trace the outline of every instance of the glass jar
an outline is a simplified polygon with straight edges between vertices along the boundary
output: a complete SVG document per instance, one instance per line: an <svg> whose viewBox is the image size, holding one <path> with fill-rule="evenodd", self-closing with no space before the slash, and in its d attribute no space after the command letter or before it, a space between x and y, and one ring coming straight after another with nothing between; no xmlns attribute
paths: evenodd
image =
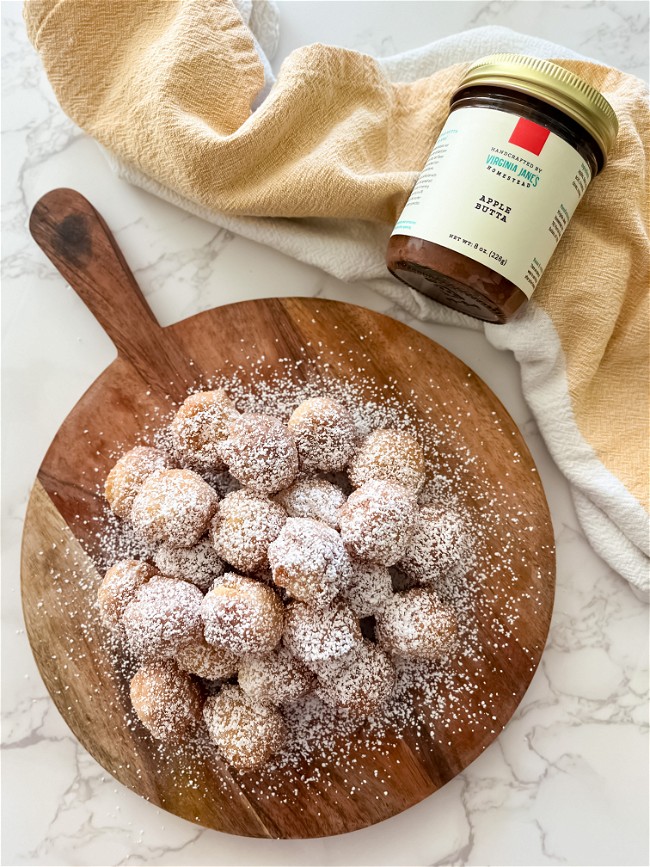
<svg viewBox="0 0 650 867"><path fill-rule="evenodd" d="M391 235L387 252L387 268L403 282L451 308L492 323L507 323L530 297L591 179L603 169L618 132L616 114L602 95L581 78L551 62L512 53L486 57L470 67L452 96L449 116Z"/></svg>

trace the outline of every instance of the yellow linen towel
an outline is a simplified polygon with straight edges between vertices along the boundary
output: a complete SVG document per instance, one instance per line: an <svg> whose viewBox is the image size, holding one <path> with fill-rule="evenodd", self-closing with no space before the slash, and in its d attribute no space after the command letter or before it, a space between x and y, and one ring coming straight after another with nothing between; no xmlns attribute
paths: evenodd
<svg viewBox="0 0 650 867"><path fill-rule="evenodd" d="M357 234L361 220L387 229L376 237L387 236L447 115L449 98L466 66L454 65L410 84L392 83L373 58L340 48L316 44L294 52L285 60L274 88L254 113L250 110L264 84L264 72L250 32L230 0L119 0L110 3L79 0L32 0L25 5L25 19L60 104L72 119L129 167L208 213L290 219L309 228L331 225ZM603 92L619 116L620 134L606 170L592 182L542 280L523 321L485 329L491 342L513 350L522 364L523 387L554 458L572 484L579 516L594 547L636 587L648 590L648 288L650 281L648 242L648 93L639 79L590 62L557 60ZM433 303L421 306L427 316Z"/></svg>

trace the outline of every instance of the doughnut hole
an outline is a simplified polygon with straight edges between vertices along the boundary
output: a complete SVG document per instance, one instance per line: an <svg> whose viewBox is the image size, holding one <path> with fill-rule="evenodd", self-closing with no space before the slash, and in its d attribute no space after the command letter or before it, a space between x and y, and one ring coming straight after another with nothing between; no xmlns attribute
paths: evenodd
<svg viewBox="0 0 650 867"><path fill-rule="evenodd" d="M240 687L253 701L279 705L296 700L310 691L314 682L314 676L304 665L290 655L286 648L280 647L271 653L261 656L251 656L244 658L239 668L238 679Z"/></svg>
<svg viewBox="0 0 650 867"><path fill-rule="evenodd" d="M231 474L242 486L259 495L269 495L274 494L287 487L293 482L298 472L299 464L295 440L286 426L274 416L264 414L246 413L231 421L228 427L228 437L221 445L221 455Z"/></svg>
<svg viewBox="0 0 650 867"><path fill-rule="evenodd" d="M282 635L284 623L284 607L276 592L270 587L251 578L241 576L227 572L213 587L203 599L201 607L205 638L208 643L228 650L237 655L266 653L274 649Z"/></svg>
<svg viewBox="0 0 650 867"><path fill-rule="evenodd" d="M350 495L346 503L339 511L341 535L348 552L359 560L371 562L388 567L398 562L405 554L414 530L417 514L417 500L413 492L393 482L373 480L364 484Z"/></svg>
<svg viewBox="0 0 650 867"><path fill-rule="evenodd" d="M223 389L200 392L190 395L183 403L172 420L170 427L175 451L191 465L207 469L223 470L224 465L220 452L221 444L227 439L228 424L239 415L234 404Z"/></svg>
<svg viewBox="0 0 650 867"><path fill-rule="evenodd" d="M308 473L319 472L337 472L345 468L355 448L357 437L357 431L351 413L339 403L327 397L318 397L305 400L298 406L289 419L288 426L295 437L302 471Z"/></svg>
<svg viewBox="0 0 650 867"><path fill-rule="evenodd" d="M408 578L420 584L432 584L469 564L471 558L472 548L466 524L459 514L433 505L421 507L408 548L398 566Z"/></svg>
<svg viewBox="0 0 650 867"><path fill-rule="evenodd" d="M455 644L458 628L456 616L452 608L441 601L432 588L415 588L405 592L395 594L376 617L376 635L379 644L390 653L405 657L438 660L446 656Z"/></svg>
<svg viewBox="0 0 650 867"><path fill-rule="evenodd" d="M335 530L320 522L307 518L289 518L275 541L269 546L268 555L275 584L285 589L291 597L312 604L325 604L331 602L348 580L349 558L340 536Z"/></svg>
<svg viewBox="0 0 650 867"><path fill-rule="evenodd" d="M226 680L232 677L237 673L240 662L239 658L227 649L208 644L203 637L183 647L177 654L176 660L179 667L184 671L209 680Z"/></svg>
<svg viewBox="0 0 650 867"><path fill-rule="evenodd" d="M350 558L349 580L342 593L343 597L359 619L371 617L379 612L383 606L393 595L392 577L388 569L384 566L360 561Z"/></svg>
<svg viewBox="0 0 650 867"><path fill-rule="evenodd" d="M208 537L204 537L194 545L188 548L176 548L165 545L159 546L154 555L154 561L160 573L167 576L190 582L205 593L211 587L215 579L224 573L224 565Z"/></svg>
<svg viewBox="0 0 650 867"><path fill-rule="evenodd" d="M356 488L371 480L382 480L397 483L417 493L424 484L426 476L424 451L414 436L402 431L393 429L377 429L366 436L350 462L348 469L348 475L351 483Z"/></svg>
<svg viewBox="0 0 650 867"><path fill-rule="evenodd" d="M130 695L133 708L138 718L154 738L165 742L180 743L194 732L200 724L202 713L202 698L198 688L188 675L180 670L173 660L157 660L144 663L133 677L130 684Z"/></svg>
<svg viewBox="0 0 650 867"><path fill-rule="evenodd" d="M339 527L338 510L345 502L346 497L342 490L336 485L324 479L313 478L299 480L295 482L288 488L276 495L275 499L285 510L289 517L302 518L310 518L321 522L335 529Z"/></svg>
<svg viewBox="0 0 650 867"><path fill-rule="evenodd" d="M106 573L97 591L98 606L104 622L111 627L117 626L123 616L128 605L135 596L139 588L156 574L156 570L148 563L138 560L123 560L114 564Z"/></svg>
<svg viewBox="0 0 650 867"><path fill-rule="evenodd" d="M104 488L106 500L114 514L123 519L129 519L135 498L147 479L153 474L174 467L174 461L164 452L154 447L136 446L120 458L107 476Z"/></svg>
<svg viewBox="0 0 650 867"><path fill-rule="evenodd" d="M173 547L189 548L197 544L206 531L218 505L217 494L199 475L190 470L172 468L149 477L140 490L133 504L131 519L135 529L143 539L151 544L163 544Z"/></svg>
<svg viewBox="0 0 650 867"><path fill-rule="evenodd" d="M386 652L372 643L365 641L357 650L341 659L334 659L320 665L318 671L318 693L325 702L360 716L370 716L384 705L393 691L396 677L394 665Z"/></svg>
<svg viewBox="0 0 650 867"><path fill-rule="evenodd" d="M184 581L157 575L140 587L126 608L122 620L129 646L134 655L145 659L174 657L184 646L200 639L202 634L202 624L200 612L203 595L197 587Z"/></svg>
<svg viewBox="0 0 650 867"><path fill-rule="evenodd" d="M337 602L326 608L315 608L300 602L293 602L286 609L283 643L292 655L312 670L316 670L318 664L322 661L344 656L359 647L362 642L360 626L351 608L342 602Z"/></svg>
<svg viewBox="0 0 650 867"><path fill-rule="evenodd" d="M268 568L268 548L281 532L286 520L286 514L278 504L266 498L244 490L238 490L228 494L220 503L211 525L211 537L215 549L221 557L233 567L243 572L255 572Z"/></svg>
<svg viewBox="0 0 650 867"><path fill-rule="evenodd" d="M279 711L272 706L254 701L237 685L225 685L218 694L207 697L203 711L203 715L210 737L227 763L236 769L242 771L250 771L263 765L281 748L286 736L284 720Z"/></svg>

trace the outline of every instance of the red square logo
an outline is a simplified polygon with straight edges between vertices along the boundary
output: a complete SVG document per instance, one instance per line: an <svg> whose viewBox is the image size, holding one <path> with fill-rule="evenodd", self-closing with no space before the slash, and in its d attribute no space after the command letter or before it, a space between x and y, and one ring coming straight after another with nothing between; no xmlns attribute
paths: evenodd
<svg viewBox="0 0 650 867"><path fill-rule="evenodd" d="M550 130L531 121L521 117L517 122L513 131L509 139L509 143L516 145L536 155L540 154L550 134Z"/></svg>

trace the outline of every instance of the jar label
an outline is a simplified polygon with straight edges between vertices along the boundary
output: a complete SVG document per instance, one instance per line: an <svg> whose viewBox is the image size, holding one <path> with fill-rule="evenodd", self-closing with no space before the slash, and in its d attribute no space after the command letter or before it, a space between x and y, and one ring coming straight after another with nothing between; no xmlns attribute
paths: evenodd
<svg viewBox="0 0 650 867"><path fill-rule="evenodd" d="M456 251L496 271L515 284L529 299L591 179L591 169L577 151L563 139L543 126L512 113L483 107L464 107L452 111L392 233L420 238Z"/></svg>

